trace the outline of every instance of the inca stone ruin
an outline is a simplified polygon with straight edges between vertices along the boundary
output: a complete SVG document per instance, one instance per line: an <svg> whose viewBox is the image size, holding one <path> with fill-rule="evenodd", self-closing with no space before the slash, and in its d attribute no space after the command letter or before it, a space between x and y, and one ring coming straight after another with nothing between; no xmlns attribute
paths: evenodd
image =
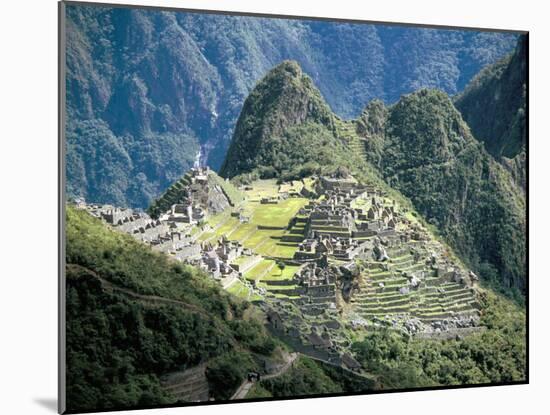
<svg viewBox="0 0 550 415"><path fill-rule="evenodd" d="M432 238L415 215L375 187L361 185L352 177L316 177L280 184L268 180L241 187L242 199L237 204L222 187L221 179L207 169L196 168L192 170L154 206L155 218L142 211L89 204L80 201L79 206L112 226L178 261L200 267L229 292L255 303L264 310L269 329L302 353L352 371L362 370L350 351L351 334L386 328L421 337L458 337L484 328L480 327L476 275L466 270L441 243Z"/></svg>

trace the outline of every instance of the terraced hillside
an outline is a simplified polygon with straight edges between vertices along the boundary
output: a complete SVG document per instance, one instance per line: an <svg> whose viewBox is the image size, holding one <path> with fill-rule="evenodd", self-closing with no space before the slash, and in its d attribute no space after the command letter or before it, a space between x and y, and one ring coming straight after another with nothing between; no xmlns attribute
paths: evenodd
<svg viewBox="0 0 550 415"><path fill-rule="evenodd" d="M194 402L205 401L209 399L209 385L206 376L206 364L201 364L199 365L180 372L174 372L163 375L160 379L163 390L178 401L185 402Z"/></svg>
<svg viewBox="0 0 550 415"><path fill-rule="evenodd" d="M401 320L409 323L415 330L419 328L411 325L430 324L448 319L460 326L470 326L469 317L478 318L480 305L477 299L477 294L474 288L449 279L430 266L430 251L417 242L411 242L388 252L390 259L386 262L368 261L364 263L366 267L360 286L360 291L353 297L352 302L357 313L362 317L368 320ZM410 277L413 273L420 274L422 278L418 286L413 290L406 288L409 284Z"/></svg>
<svg viewBox="0 0 550 415"><path fill-rule="evenodd" d="M181 221L174 206L156 220L125 210L118 211L112 207L86 206L81 207L111 224L114 236L122 232L131 233L141 243L148 243L160 258L187 263L203 270L203 279L215 281L239 304L253 303L245 312L237 305L223 313L222 322L218 310L215 325L222 328L232 346L242 351L241 341L258 352L273 351L274 343L267 340L249 342L247 330L258 330L240 324L262 321L272 337L283 343L285 348L323 363L323 367L338 379L344 374L363 388L400 386L388 381L378 382L387 372L379 373L380 366L373 367L362 346L373 336L388 335L416 342L446 340L469 342L496 335L492 310L487 309L487 294L478 287L476 275L466 269L448 247L434 237L410 207L401 205L390 193L371 184L364 184L340 169L330 176L312 176L293 181L257 180L241 186L238 190L242 198L238 206L229 205L219 213L208 213L199 221ZM156 385L166 399L193 401L213 397L227 400L246 381L247 369L270 373L265 363L274 360L273 356L259 358L256 352L250 359L225 352L217 356L208 355L184 365L169 365L157 373ZM179 300L184 293L179 283L158 281L149 274L126 281L108 266L107 271L116 273L103 279L103 288L148 306L198 307ZM144 227L153 235L153 239L145 241L137 227ZM201 185L210 187L210 183L201 179L192 184L195 191ZM237 375L228 378L227 365L239 370ZM432 377L427 384L436 385L446 382ZM522 375L519 359L513 380ZM181 191L188 198L191 184ZM251 398L262 391L260 387L253 390ZM150 284L155 283L155 290L144 291ZM230 383L220 390L220 383L226 380ZM118 256L112 259L118 263L125 259ZM317 370L309 367L307 377ZM507 313L517 321L517 313ZM74 246L73 255L81 252ZM513 348L522 350L518 342Z"/></svg>
<svg viewBox="0 0 550 415"><path fill-rule="evenodd" d="M351 121L343 121L337 120L336 125L336 133L341 140L346 143L353 153L358 155L363 159L367 159L367 151L366 149L367 141L364 137L360 137L357 133L357 127L355 122Z"/></svg>
<svg viewBox="0 0 550 415"><path fill-rule="evenodd" d="M201 201L201 207L208 210L212 213L217 213L222 211L231 206L236 206L242 201L243 197L239 191L233 184L217 175L215 172L209 169L205 169L204 178L207 182L207 186L201 186L205 193L204 197ZM152 217L156 218L161 214L169 210L175 204L181 203L189 197L189 190L195 183L197 179L192 173L195 170L190 170L177 181L173 184L157 199L148 207L148 212ZM201 180L200 176L197 180Z"/></svg>

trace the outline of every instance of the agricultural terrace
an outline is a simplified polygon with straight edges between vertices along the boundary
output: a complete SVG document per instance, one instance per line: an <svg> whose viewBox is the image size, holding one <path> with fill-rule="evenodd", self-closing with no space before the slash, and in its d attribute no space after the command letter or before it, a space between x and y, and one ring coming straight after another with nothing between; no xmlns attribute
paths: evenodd
<svg viewBox="0 0 550 415"><path fill-rule="evenodd" d="M231 216L229 211L208 218L208 223L212 229L204 232L198 237L199 241L212 241L224 236L230 240L240 242L243 246L252 250L256 253L265 257L283 259L291 259L297 249L299 243L303 238L303 227L297 226L289 230L287 229L290 221L308 201L305 197L292 197L272 203L261 203L262 198L278 198L280 187L275 180L260 180L255 182L244 191L245 200L240 207L242 214L249 218L248 222L242 221L237 217ZM292 185L288 184L280 191L287 192L299 191L304 184L295 180Z"/></svg>

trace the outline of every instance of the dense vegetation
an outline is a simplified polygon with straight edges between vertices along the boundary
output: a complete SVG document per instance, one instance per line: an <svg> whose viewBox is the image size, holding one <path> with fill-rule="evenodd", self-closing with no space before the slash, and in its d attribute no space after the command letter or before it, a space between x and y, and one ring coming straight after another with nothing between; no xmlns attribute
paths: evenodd
<svg viewBox="0 0 550 415"><path fill-rule="evenodd" d="M306 120L323 125L331 125L333 116L309 77L302 73L301 69L296 62L285 61L268 73L251 93L245 102L235 130L238 140L234 140L228 152L220 173L223 176L232 177L241 172L246 172L256 168L269 167L276 170L288 169L296 165L283 157L308 158L300 154L299 147L306 144L304 147L314 147L317 143L309 143L306 137L293 137L285 139L279 136L285 129L301 124ZM285 145L289 148L280 148ZM300 143L294 142L301 139ZM303 152L309 151L305 148Z"/></svg>
<svg viewBox="0 0 550 415"><path fill-rule="evenodd" d="M485 143L486 149L509 169L518 183L525 188L526 175L525 166L527 131L526 107L527 79L527 36L521 36L514 53L483 69L469 84L463 93L456 98L455 104L472 130L475 137Z"/></svg>
<svg viewBox="0 0 550 415"><path fill-rule="evenodd" d="M231 351L212 360L209 364L207 372L208 379L213 388L213 397L220 400L228 400L233 394L233 393L246 377L249 371L253 369L257 369L257 365L248 354L237 351Z"/></svg>
<svg viewBox="0 0 550 415"><path fill-rule="evenodd" d="M89 200L144 208L192 165L200 145L209 164L216 169L222 164L243 102L256 83L271 68L286 59L295 59L314 80L333 109L343 117L356 116L367 101L376 97L392 103L404 93L426 86L440 88L451 94L459 92L480 68L496 61L512 49L516 39L516 35L497 33L426 29L357 24L166 12L120 8L67 5L67 33L68 191L71 196L83 195Z"/></svg>
<svg viewBox="0 0 550 415"><path fill-rule="evenodd" d="M129 236L111 230L85 212L68 207L67 219L67 404L70 411L123 408L139 405L155 405L174 402L160 387L159 375L176 370L183 370L204 361L208 362L210 383L215 397L225 397L232 393L247 371L258 367L252 356L256 354L270 355L277 344L257 321L243 318L246 304L234 300L198 270L170 262L165 256L155 253ZM236 374L232 377L220 376L224 369ZM241 359L236 361L233 357L237 352Z"/></svg>
<svg viewBox="0 0 550 415"><path fill-rule="evenodd" d="M446 94L436 91L422 90L404 97L390 110L386 125L381 170L388 184L410 198L418 211L439 230L448 242L466 261L474 270L481 271L485 263L493 265L497 270L504 285L521 290L525 289L526 265L526 223L525 202L523 194L510 177L509 173L487 153L481 144L473 138L468 128Z"/></svg>
<svg viewBox="0 0 550 415"><path fill-rule="evenodd" d="M484 142L488 151L497 158L504 156L508 158L513 158L522 150L526 142L526 95L527 61L526 57L527 38L522 35L514 52L495 63L484 68L479 74L474 77L467 87L456 99L455 104L472 130L475 137Z"/></svg>
<svg viewBox="0 0 550 415"><path fill-rule="evenodd" d="M430 386L518 382L526 379L526 349L525 314L516 304L490 293L486 292L483 299L485 309L481 323L487 327L485 331L465 337L441 341L430 340L410 339L398 333L389 331L374 332L353 346L359 359L367 370L376 376L380 387L385 389Z"/></svg>
<svg viewBox="0 0 550 415"><path fill-rule="evenodd" d="M511 179L509 172L493 159L474 137L447 95L437 90L422 90L405 96L393 106L387 107L380 101L372 101L355 122L344 122L332 113L307 75L303 74L296 63L286 61L272 70L257 86L247 99L237 125L234 138L221 173L239 180L275 177L290 179L332 171L343 165L362 180L375 181L383 188L390 186L409 198L416 209L446 240L471 268L493 281L493 268L499 275L500 285L511 291L524 289L526 272L525 209L524 195Z"/></svg>
<svg viewBox="0 0 550 415"><path fill-rule="evenodd" d="M374 388L375 382L371 380L349 373L340 368L334 367L324 363L318 362L304 356L300 356L299 360L285 374L271 379L263 380L247 397L251 398L256 397L277 397L300 396L335 393L342 393L365 392Z"/></svg>
<svg viewBox="0 0 550 415"><path fill-rule="evenodd" d="M96 203L108 203L120 206L127 206L131 200L133 206L146 206L151 200L183 174L192 164L199 147L194 138L186 134L165 133L161 134L151 133L138 137L122 136L115 136L103 120L90 120L88 121L69 121L66 136L68 194L72 196L79 195Z"/></svg>

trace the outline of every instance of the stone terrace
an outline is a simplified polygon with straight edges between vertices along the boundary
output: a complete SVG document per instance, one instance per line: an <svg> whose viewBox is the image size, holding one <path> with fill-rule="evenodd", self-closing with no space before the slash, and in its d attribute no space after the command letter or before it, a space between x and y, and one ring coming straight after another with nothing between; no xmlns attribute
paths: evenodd
<svg viewBox="0 0 550 415"><path fill-rule="evenodd" d="M437 331L446 329L469 327L478 325L480 304L477 299L476 278L474 274L467 274L445 257L442 247L436 243L409 240L387 249L387 259L378 262L374 257L364 262L364 267L358 288L352 296L353 311L364 319L372 322L390 324L395 327L404 328L410 333Z"/></svg>

